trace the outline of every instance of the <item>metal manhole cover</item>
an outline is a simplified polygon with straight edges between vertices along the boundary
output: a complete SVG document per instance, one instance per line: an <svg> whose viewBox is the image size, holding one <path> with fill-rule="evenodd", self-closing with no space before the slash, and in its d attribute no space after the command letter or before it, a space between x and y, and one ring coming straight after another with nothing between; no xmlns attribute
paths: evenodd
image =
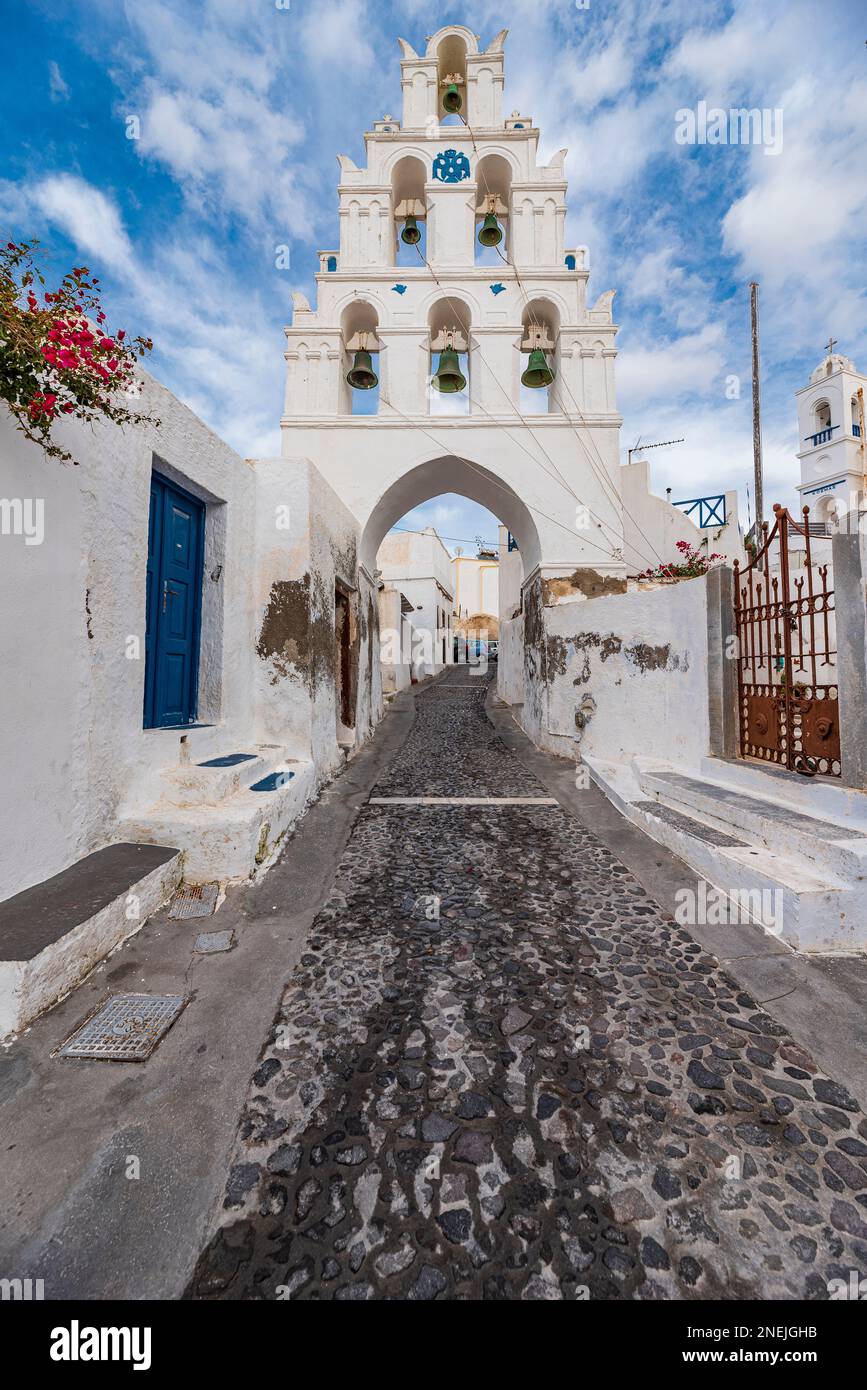
<svg viewBox="0 0 867 1390"><path fill-rule="evenodd" d="M188 1001L183 996L119 995L108 1000L62 1046L57 1055L66 1058L82 1058L138 1062L146 1061L182 1012Z"/></svg>
<svg viewBox="0 0 867 1390"><path fill-rule="evenodd" d="M220 884L204 885L186 885L178 890L169 915L171 920L186 920L204 918L214 915L220 891Z"/></svg>

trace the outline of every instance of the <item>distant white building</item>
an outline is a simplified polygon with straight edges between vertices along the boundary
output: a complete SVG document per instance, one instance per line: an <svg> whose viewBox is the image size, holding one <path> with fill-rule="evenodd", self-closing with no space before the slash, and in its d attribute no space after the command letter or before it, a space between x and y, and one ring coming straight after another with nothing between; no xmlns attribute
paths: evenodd
<svg viewBox="0 0 867 1390"><path fill-rule="evenodd" d="M411 660L414 667L424 667L421 676L435 674L451 661L454 599L451 555L432 526L422 533L394 531L385 538L378 553L377 566L386 589L396 589L403 598L402 610L413 630ZM383 656L387 656L387 638L383 633Z"/></svg>
<svg viewBox="0 0 867 1390"><path fill-rule="evenodd" d="M476 556L456 555L452 561L453 581L455 600L456 628L467 635L476 636L486 632L491 641L499 637L499 613L500 609L499 586L500 554L498 549L482 550Z"/></svg>
<svg viewBox="0 0 867 1390"><path fill-rule="evenodd" d="M835 527L837 520L852 510L864 510L867 473L865 465L865 410L864 393L867 377L859 373L851 360L830 351L812 374L808 385L796 393L799 423L801 478L799 490L803 505L811 507L811 521Z"/></svg>

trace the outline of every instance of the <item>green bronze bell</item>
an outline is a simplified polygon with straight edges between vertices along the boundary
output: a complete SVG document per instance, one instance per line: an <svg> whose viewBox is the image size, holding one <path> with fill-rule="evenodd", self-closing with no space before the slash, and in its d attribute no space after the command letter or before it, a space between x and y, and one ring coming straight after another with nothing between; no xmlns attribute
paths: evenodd
<svg viewBox="0 0 867 1390"><path fill-rule="evenodd" d="M490 212L485 217L484 224L479 233L479 241L485 248L495 248L503 241L503 231L494 213Z"/></svg>
<svg viewBox="0 0 867 1390"><path fill-rule="evenodd" d="M422 234L417 222L417 218L413 215L408 215L401 236L402 241L408 245L418 245L422 238Z"/></svg>
<svg viewBox="0 0 867 1390"><path fill-rule="evenodd" d="M365 350L356 352L353 367L347 375L346 380L353 389L362 390L372 390L378 385L379 379L374 369L371 354Z"/></svg>
<svg viewBox="0 0 867 1390"><path fill-rule="evenodd" d="M555 379L555 374L549 365L545 353L542 349L537 348L531 351L528 368L521 378L523 386L534 389L543 389L552 385Z"/></svg>
<svg viewBox="0 0 867 1390"><path fill-rule="evenodd" d="M447 86L443 99L443 106L445 111L450 114L457 114L462 110L463 104L463 100L457 85L452 83Z"/></svg>
<svg viewBox="0 0 867 1390"><path fill-rule="evenodd" d="M432 384L435 389L444 394L451 394L463 391L467 387L467 382L461 371L458 353L452 348L447 348L441 354L438 368L432 379Z"/></svg>

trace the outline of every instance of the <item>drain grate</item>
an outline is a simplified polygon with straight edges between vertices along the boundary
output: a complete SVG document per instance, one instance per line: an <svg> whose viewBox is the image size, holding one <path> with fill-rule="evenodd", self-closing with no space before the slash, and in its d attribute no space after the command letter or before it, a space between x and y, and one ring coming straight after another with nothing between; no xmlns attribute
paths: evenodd
<svg viewBox="0 0 867 1390"><path fill-rule="evenodd" d="M119 995L108 1000L59 1049L59 1057L139 1062L146 1061L185 1008L188 1000L180 996Z"/></svg>
<svg viewBox="0 0 867 1390"><path fill-rule="evenodd" d="M220 890L219 883L210 885L186 885L178 890L169 915L171 920L188 920L210 917L215 913Z"/></svg>

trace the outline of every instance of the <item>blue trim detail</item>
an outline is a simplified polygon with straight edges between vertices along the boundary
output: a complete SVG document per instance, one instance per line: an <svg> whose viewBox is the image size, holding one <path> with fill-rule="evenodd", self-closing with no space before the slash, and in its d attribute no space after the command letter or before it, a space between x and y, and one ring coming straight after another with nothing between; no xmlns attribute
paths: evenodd
<svg viewBox="0 0 867 1390"><path fill-rule="evenodd" d="M273 774L252 787L252 791L258 793L272 793L281 789L286 786L295 778L295 774L291 772L282 772Z"/></svg>
<svg viewBox="0 0 867 1390"><path fill-rule="evenodd" d="M845 484L846 477L831 484L826 484L816 488L804 491L802 495L807 496L818 495L827 492L832 491L836 488Z"/></svg>
<svg viewBox="0 0 867 1390"><path fill-rule="evenodd" d="M471 178L471 167L470 162L466 154L450 149L438 155L433 164L433 179L449 184L455 184Z"/></svg>
<svg viewBox="0 0 867 1390"><path fill-rule="evenodd" d="M497 296L505 291L506 287L502 284L498 283L490 286L491 293Z"/></svg>
<svg viewBox="0 0 867 1390"><path fill-rule="evenodd" d="M186 728L197 723L204 559L205 505L200 500L154 470L151 477L147 570L147 613L145 648L144 729ZM177 607L174 600L188 600ZM178 532L178 522L187 524Z"/></svg>
<svg viewBox="0 0 867 1390"><path fill-rule="evenodd" d="M204 769L225 769L235 767L250 761L256 761L256 755L231 755L199 764L197 766Z"/></svg>
<svg viewBox="0 0 867 1390"><path fill-rule="evenodd" d="M397 284L392 287L394 292L395 292L402 296L407 292L407 286L402 284Z"/></svg>
<svg viewBox="0 0 867 1390"><path fill-rule="evenodd" d="M709 529L716 525L723 526L727 525L727 507L725 494L717 496L708 497L673 503L673 505L684 510L687 516L692 517L697 510L699 515L698 520L695 524L701 529Z"/></svg>

